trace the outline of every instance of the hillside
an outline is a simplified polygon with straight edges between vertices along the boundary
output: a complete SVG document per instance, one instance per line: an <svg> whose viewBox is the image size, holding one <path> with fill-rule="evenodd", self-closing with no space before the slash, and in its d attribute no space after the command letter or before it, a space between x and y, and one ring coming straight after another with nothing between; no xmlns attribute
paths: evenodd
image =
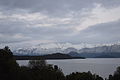
<svg viewBox="0 0 120 80"><path fill-rule="evenodd" d="M38 56L20 56L16 55L15 58L18 60L35 60L43 58L41 59L48 59L46 60L51 59L84 59L84 57L73 57L67 54L57 53L52 53L54 54L50 54Z"/></svg>

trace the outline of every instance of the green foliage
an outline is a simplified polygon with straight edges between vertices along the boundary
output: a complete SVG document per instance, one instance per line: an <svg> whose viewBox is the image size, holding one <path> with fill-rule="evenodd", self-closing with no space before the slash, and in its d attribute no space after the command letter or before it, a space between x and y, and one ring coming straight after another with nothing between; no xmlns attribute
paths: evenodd
<svg viewBox="0 0 120 80"><path fill-rule="evenodd" d="M43 59L39 59L41 60L30 60L29 63L29 67L32 68L43 68L47 66L47 64L45 60Z"/></svg>
<svg viewBox="0 0 120 80"><path fill-rule="evenodd" d="M74 72L69 75L66 76L66 80L103 80L103 78L98 76L98 75L93 74L95 75L93 75L89 70L88 72L84 72L82 73L78 72L74 73Z"/></svg>
<svg viewBox="0 0 120 80"><path fill-rule="evenodd" d="M120 67L117 67L117 68L114 74L113 75L109 75L109 79L107 80L120 80Z"/></svg>
<svg viewBox="0 0 120 80"><path fill-rule="evenodd" d="M4 49L0 49L0 76L1 80L13 79L14 77L16 80L17 76L19 67L17 63L16 62L16 61L13 57L12 53L9 48L9 47L6 46Z"/></svg>
<svg viewBox="0 0 120 80"><path fill-rule="evenodd" d="M33 76L36 76L34 77L39 79L37 79L36 80L40 79L43 80L64 80L65 79L64 75L60 69L59 69L57 65L54 65L58 68L53 67L52 65L46 64L46 61L42 59L43 60L33 60L29 61L29 66L31 69L31 74L32 72Z"/></svg>

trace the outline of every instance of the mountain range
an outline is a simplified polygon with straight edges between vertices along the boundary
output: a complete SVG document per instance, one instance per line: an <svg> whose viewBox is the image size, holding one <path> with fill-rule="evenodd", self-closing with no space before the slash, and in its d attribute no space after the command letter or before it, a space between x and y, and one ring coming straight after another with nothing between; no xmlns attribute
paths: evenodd
<svg viewBox="0 0 120 80"><path fill-rule="evenodd" d="M94 58L116 58L120 57L120 45L118 44L114 44L109 46L105 45L107 46L100 46L89 48L86 47L81 49L77 49L72 47L69 47L65 49L57 48L50 48L48 49L36 47L37 48L20 48L13 51L14 55L35 55L33 56L38 55L44 55L48 54L57 53L69 54L71 56L75 57L79 57Z"/></svg>

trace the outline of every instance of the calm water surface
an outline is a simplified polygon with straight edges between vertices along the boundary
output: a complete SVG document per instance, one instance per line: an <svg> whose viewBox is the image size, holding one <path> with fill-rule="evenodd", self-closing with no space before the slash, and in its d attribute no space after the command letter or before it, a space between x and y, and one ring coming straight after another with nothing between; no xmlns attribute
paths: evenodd
<svg viewBox="0 0 120 80"><path fill-rule="evenodd" d="M47 63L50 64L58 65L62 70L64 73L65 74L70 74L72 72L76 72L76 71L80 72L84 72L91 71L93 73L95 73L103 77L103 78L108 77L109 74L113 74L117 67L120 66L120 58L88 58L86 59L74 59L60 60L47 60ZM18 65L26 65L28 64L28 60L18 60L16 61L20 64Z"/></svg>

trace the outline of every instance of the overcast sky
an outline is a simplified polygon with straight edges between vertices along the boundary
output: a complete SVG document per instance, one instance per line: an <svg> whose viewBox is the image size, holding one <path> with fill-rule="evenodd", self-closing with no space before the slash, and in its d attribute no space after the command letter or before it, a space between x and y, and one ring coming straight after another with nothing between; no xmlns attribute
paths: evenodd
<svg viewBox="0 0 120 80"><path fill-rule="evenodd" d="M54 42L67 43L78 44L85 43L96 44L111 43L118 42L120 39L120 0L0 0L0 44L11 44L13 45L18 44L22 44L26 43L33 44L45 43Z"/></svg>

